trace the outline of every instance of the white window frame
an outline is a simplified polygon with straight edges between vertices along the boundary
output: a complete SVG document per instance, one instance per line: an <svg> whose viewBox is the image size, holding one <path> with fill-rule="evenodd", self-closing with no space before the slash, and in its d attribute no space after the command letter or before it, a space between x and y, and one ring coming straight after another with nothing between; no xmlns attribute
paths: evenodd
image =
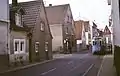
<svg viewBox="0 0 120 76"><path fill-rule="evenodd" d="M48 47L48 42L45 42L45 51L47 52L49 50Z"/></svg>
<svg viewBox="0 0 120 76"><path fill-rule="evenodd" d="M39 46L37 47L37 45L40 45L40 43L39 42L35 42L35 51L37 53L39 52ZM37 48L36 48L37 47ZM37 48L38 48L38 49ZM37 49L37 50L36 50Z"/></svg>
<svg viewBox="0 0 120 76"><path fill-rule="evenodd" d="M44 31L45 27L45 25L42 21L40 24L40 30L43 31Z"/></svg>
<svg viewBox="0 0 120 76"><path fill-rule="evenodd" d="M23 27L22 24L22 15L18 13L15 13L15 22L17 26Z"/></svg>
<svg viewBox="0 0 120 76"><path fill-rule="evenodd" d="M26 49L26 43L25 39L14 39L14 54L25 53ZM18 46L17 51L15 51L15 42L19 42ZM21 42L24 42L23 49L21 52Z"/></svg>

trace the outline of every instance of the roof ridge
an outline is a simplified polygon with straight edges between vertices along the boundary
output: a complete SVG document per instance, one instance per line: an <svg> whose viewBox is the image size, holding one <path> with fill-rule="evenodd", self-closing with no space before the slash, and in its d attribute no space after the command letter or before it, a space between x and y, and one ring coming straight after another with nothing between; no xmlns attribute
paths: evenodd
<svg viewBox="0 0 120 76"><path fill-rule="evenodd" d="M26 3L37 2L42 1L40 0L34 0L32 1L28 1L22 2L18 2L18 4Z"/></svg>
<svg viewBox="0 0 120 76"><path fill-rule="evenodd" d="M62 4L60 5L49 6L46 6L46 8L55 7L65 6L69 5L68 6L71 4Z"/></svg>

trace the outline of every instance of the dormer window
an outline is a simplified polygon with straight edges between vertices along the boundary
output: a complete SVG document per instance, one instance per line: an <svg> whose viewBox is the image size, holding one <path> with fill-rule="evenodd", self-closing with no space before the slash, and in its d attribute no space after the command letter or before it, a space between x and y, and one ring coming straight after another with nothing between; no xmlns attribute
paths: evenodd
<svg viewBox="0 0 120 76"><path fill-rule="evenodd" d="M22 15L20 13L16 13L15 16L15 21L16 25L22 27Z"/></svg>
<svg viewBox="0 0 120 76"><path fill-rule="evenodd" d="M42 32L43 30L44 32L44 27L45 27L44 23L41 22L40 28Z"/></svg>

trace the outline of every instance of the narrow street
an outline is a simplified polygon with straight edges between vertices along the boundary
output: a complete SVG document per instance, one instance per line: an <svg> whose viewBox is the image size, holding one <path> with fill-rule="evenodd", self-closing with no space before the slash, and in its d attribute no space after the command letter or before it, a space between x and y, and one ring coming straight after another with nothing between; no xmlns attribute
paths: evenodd
<svg viewBox="0 0 120 76"><path fill-rule="evenodd" d="M1 74L0 75L1 76L97 76L97 73L101 64L102 58L103 57L94 56L90 53L86 52L82 52L80 53L70 54L70 55L63 57L57 58L54 60L47 63L42 64L31 67L25 69L14 71L9 72Z"/></svg>

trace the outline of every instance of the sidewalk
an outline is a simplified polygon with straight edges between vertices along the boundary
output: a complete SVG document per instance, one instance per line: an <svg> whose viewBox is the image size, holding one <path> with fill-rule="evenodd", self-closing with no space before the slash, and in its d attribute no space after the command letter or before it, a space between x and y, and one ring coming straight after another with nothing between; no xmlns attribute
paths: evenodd
<svg viewBox="0 0 120 76"><path fill-rule="evenodd" d="M104 56L104 57L99 70L97 76L116 76L115 66L114 68L113 63L113 55L108 55Z"/></svg>
<svg viewBox="0 0 120 76"><path fill-rule="evenodd" d="M73 55L71 54L53 54L53 59L62 58L68 57Z"/></svg>

